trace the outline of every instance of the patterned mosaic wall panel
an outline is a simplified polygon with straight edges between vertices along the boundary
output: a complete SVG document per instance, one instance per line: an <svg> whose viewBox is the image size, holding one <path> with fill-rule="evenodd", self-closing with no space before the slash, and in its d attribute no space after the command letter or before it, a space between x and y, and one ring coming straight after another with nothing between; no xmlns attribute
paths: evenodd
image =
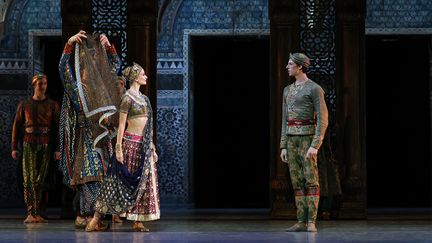
<svg viewBox="0 0 432 243"><path fill-rule="evenodd" d="M18 190L17 179L17 166L22 166L18 161L14 161L11 157L11 129L14 116L18 102L26 98L25 91L0 91L0 136L1 140L0 145L0 165L2 169L0 171L0 207L8 207L20 205L23 205L23 200L21 194Z"/></svg>
<svg viewBox="0 0 432 243"><path fill-rule="evenodd" d="M187 163L183 163L187 148L184 142L187 138L188 132L185 128L182 105L184 101L180 98L182 91L168 90L159 90L158 94L157 123L158 121L157 134L158 143L157 147L160 155L158 165L160 194L165 203L181 203L187 200L186 195L188 195L189 168Z"/></svg>
<svg viewBox="0 0 432 243"><path fill-rule="evenodd" d="M367 0L367 5L366 28L432 28L432 1L428 0Z"/></svg>
<svg viewBox="0 0 432 243"><path fill-rule="evenodd" d="M305 52L311 59L311 66L308 70L308 76L320 85L325 91L325 97L329 112L330 123L327 132L333 141L335 135L336 125L335 119L336 115L336 48L335 44L336 28L336 21L335 0L320 1L310 0L300 0L300 9L301 13L300 18L300 42L301 51Z"/></svg>
<svg viewBox="0 0 432 243"><path fill-rule="evenodd" d="M106 34L112 43L115 43L117 52L121 60L122 70L127 66L126 60L127 54L126 35L127 17L127 0L119 0L115 1L107 0L92 0L92 27L94 32L98 32Z"/></svg>
<svg viewBox="0 0 432 243"><path fill-rule="evenodd" d="M40 56L36 49L33 54L33 41L32 30L61 30L60 1L44 0L16 0L11 3L6 16L5 23L5 32L0 41L0 71L1 75L0 80L0 128L0 165L2 169L0 172L0 206L5 207L15 207L23 204L22 196L18 189L16 176L17 166L21 166L21 164L11 159L10 143L11 137L11 127L18 101L26 98L28 94L28 75L34 70L30 70L34 63L36 68L41 68L44 63L34 62L31 58Z"/></svg>
<svg viewBox="0 0 432 243"><path fill-rule="evenodd" d="M164 12L163 19L159 36L158 49L158 58L181 58L183 34L183 29L205 29L209 30L222 29L230 29L234 32L239 29L269 29L268 10L268 0L218 0L214 1L200 0L174 0L167 6L167 10Z"/></svg>
<svg viewBox="0 0 432 243"><path fill-rule="evenodd" d="M7 14L5 31L5 35L0 44L0 58L27 58L28 48L28 31L31 29L61 29L60 1L44 0L17 0L12 3L11 8Z"/></svg>
<svg viewBox="0 0 432 243"><path fill-rule="evenodd" d="M184 63L189 58L184 56L189 54L189 41L183 38L189 38L188 34L200 33L206 35L220 34L225 35L236 35L247 30L264 30L268 35L269 25L267 0L218 0L214 1L200 0L160 0L159 4L162 14L159 24L158 48L158 145L161 155L159 165L161 195L165 196L169 203L182 202L192 202L190 179L188 129L189 123L188 110L189 104L188 85L191 67L191 63Z"/></svg>

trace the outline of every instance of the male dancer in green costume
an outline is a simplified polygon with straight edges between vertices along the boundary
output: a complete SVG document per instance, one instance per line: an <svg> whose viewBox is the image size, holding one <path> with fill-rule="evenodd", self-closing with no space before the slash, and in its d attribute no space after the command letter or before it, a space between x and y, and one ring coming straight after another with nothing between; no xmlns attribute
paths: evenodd
<svg viewBox="0 0 432 243"><path fill-rule="evenodd" d="M286 67L289 75L295 77L296 81L292 84L284 88L283 95L281 139L280 145L282 161L288 164L291 180L295 194L295 201L297 209L297 216L298 222L286 231L306 231L313 232L317 231L315 223L317 215L320 193L317 162L317 154L323 140L328 123L328 113L324 98L324 91L318 84L309 79L306 74L306 70L310 64L310 60L304 53L292 53L290 57L289 61Z"/></svg>

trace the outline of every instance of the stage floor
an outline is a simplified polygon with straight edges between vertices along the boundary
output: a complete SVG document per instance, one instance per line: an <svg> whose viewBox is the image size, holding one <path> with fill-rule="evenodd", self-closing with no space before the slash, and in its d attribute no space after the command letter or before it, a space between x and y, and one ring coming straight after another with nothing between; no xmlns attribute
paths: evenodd
<svg viewBox="0 0 432 243"><path fill-rule="evenodd" d="M272 243L279 242L305 242L309 243L338 242L432 242L432 220L429 216L421 217L409 217L397 219L374 217L367 220L340 220L318 221L318 233L301 232L293 233L284 232L286 228L296 222L291 220L278 220L270 219L267 214L260 211L218 211L202 213L178 213L172 212L162 215L161 220L149 222L145 225L152 231L147 233L135 232L131 229L131 222L125 221L121 224L110 224L111 228L108 232L86 232L82 229L75 229L73 220L64 220L51 216L48 224L23 224L23 218L11 213L6 215L4 210L0 218L0 242L132 242L268 242Z"/></svg>

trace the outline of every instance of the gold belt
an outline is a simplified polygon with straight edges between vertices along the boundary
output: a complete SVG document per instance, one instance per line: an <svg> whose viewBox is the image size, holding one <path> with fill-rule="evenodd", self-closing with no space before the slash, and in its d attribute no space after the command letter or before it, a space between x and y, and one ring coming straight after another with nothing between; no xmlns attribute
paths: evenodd
<svg viewBox="0 0 432 243"><path fill-rule="evenodd" d="M50 128L48 127L26 127L25 130L26 133L30 133L47 134L50 132Z"/></svg>

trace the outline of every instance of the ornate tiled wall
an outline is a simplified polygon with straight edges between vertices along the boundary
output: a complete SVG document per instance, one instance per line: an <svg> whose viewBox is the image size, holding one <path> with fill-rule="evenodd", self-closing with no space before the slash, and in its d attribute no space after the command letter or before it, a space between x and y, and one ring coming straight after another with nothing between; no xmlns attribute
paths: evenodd
<svg viewBox="0 0 432 243"><path fill-rule="evenodd" d="M368 34L432 34L432 1L426 0L367 0L366 30Z"/></svg>
<svg viewBox="0 0 432 243"><path fill-rule="evenodd" d="M28 48L28 31L32 29L61 29L60 5L60 1L44 0L15 0L11 4L6 16L5 25L5 36L2 37L0 44L0 58L27 58Z"/></svg>
<svg viewBox="0 0 432 243"><path fill-rule="evenodd" d="M313 0L300 0L300 47L303 52L311 58L311 66L308 70L308 76L317 83L321 85L325 92L325 97L329 112L329 126L326 133L330 136L331 141L335 141L336 129L336 48L335 44L336 34L336 0L331 0L316 2Z"/></svg>
<svg viewBox="0 0 432 243"><path fill-rule="evenodd" d="M218 0L214 1L198 0L159 0L160 9L158 43L158 141L161 153L160 164L160 171L161 193L172 203L178 202L183 203L192 202L191 194L190 173L191 169L189 165L190 161L189 124L189 80L192 68L189 57L190 45L190 37L196 35L241 35L245 34L258 35L269 35L268 4L267 0Z"/></svg>
<svg viewBox="0 0 432 243"><path fill-rule="evenodd" d="M127 20L127 0L119 0L115 1L107 0L92 0L92 28L94 32L98 32L103 33L107 35L111 42L116 44L116 49L120 59L122 70L127 66L126 60L127 52L126 38L127 38L126 32Z"/></svg>
<svg viewBox="0 0 432 243"><path fill-rule="evenodd" d="M162 198L167 203L181 203L186 201L189 190L188 187L189 176L188 178L189 167L185 160L186 152L187 148L184 142L187 139L188 133L184 125L185 120L182 106L184 101L181 97L181 90L159 90L158 97L157 119L158 125L157 129L158 149L160 155L158 164L160 193Z"/></svg>
<svg viewBox="0 0 432 243"><path fill-rule="evenodd" d="M170 2L163 14L160 29L158 47L158 58L182 58L182 50L183 30L186 29L227 29L235 31L239 29L268 29L269 27L267 0L218 0L214 1L198 0L182 0L166 1L162 2Z"/></svg>
<svg viewBox="0 0 432 243"><path fill-rule="evenodd" d="M37 44L39 36L61 35L60 1L44 0L14 0L10 4L6 14L4 26L5 26L4 32L0 39L0 140L0 166L3 170L0 170L0 207L12 207L23 204L22 197L18 190L16 175L16 169L21 163L12 160L10 148L11 127L15 112L16 107L19 101L27 98L30 90L29 78L33 73L33 67L37 70L43 68L43 64L38 60L39 56L39 49L32 49Z"/></svg>
<svg viewBox="0 0 432 243"><path fill-rule="evenodd" d="M26 91L0 91L0 136L1 140L0 145L0 165L2 169L0 171L0 191L2 192L0 195L0 207L22 205L23 200L21 194L18 189L17 180L17 167L22 165L18 162L13 160L10 154L11 140L10 142L11 134L11 124L13 120L15 112L18 102L26 97Z"/></svg>

